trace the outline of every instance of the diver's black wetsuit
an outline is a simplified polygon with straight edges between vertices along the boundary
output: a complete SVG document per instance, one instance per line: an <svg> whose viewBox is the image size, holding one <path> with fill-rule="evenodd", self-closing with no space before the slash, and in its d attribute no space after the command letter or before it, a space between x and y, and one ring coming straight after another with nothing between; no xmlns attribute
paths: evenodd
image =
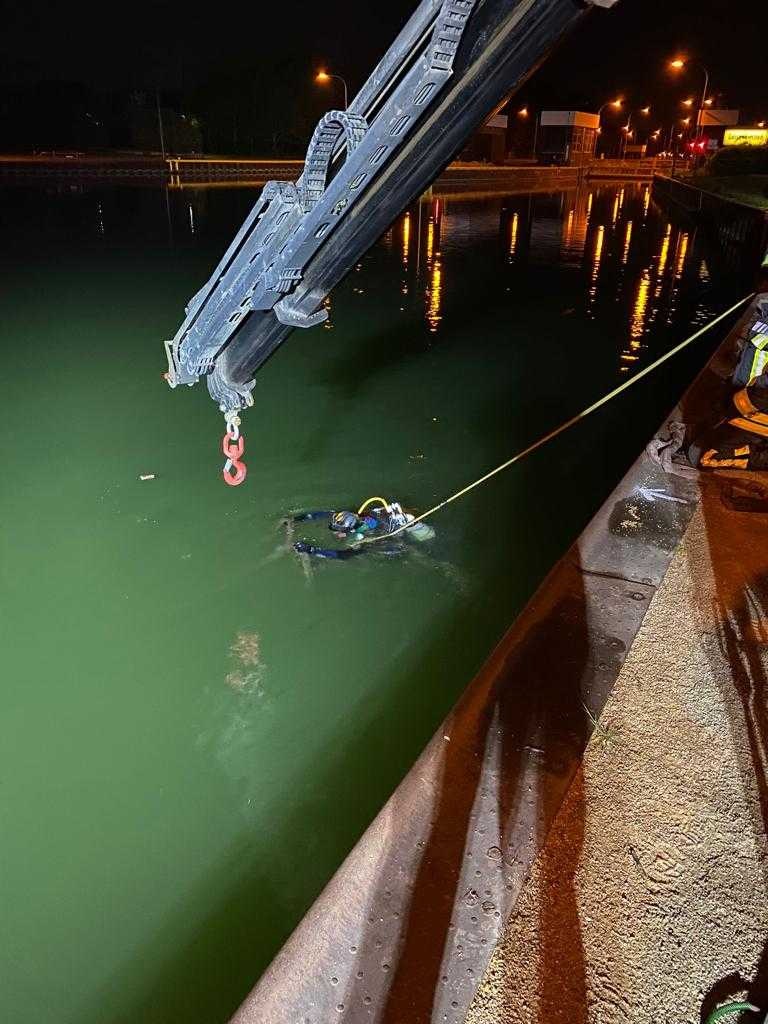
<svg viewBox="0 0 768 1024"><path fill-rule="evenodd" d="M364 554L370 553L370 548L366 546L343 548L323 548L301 541L294 543L294 549L301 554L306 554L325 559L346 560ZM377 547L377 553L381 554L400 555L401 549L386 552Z"/></svg>
<svg viewBox="0 0 768 1024"><path fill-rule="evenodd" d="M348 534L353 534L361 541L366 534L372 539L382 537L381 542L374 545L361 544L344 548L324 548L305 541L297 541L293 548L299 553L331 560L347 560L357 556L374 553L386 557L398 557L406 551L406 545L400 540L386 541L386 536L401 524L400 520L392 518L388 513L384 516L368 516L359 520L359 524L354 530L344 531ZM293 517L293 523L326 520L330 520L337 514L332 510L316 510L301 513Z"/></svg>

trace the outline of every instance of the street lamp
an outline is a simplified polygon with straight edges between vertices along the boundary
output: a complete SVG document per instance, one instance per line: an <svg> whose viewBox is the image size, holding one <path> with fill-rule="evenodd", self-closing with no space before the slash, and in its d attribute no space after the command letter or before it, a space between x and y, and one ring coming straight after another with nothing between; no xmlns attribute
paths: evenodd
<svg viewBox="0 0 768 1024"><path fill-rule="evenodd" d="M703 119L703 110L707 101L707 96L709 89L709 71L704 65L697 61L691 61L681 58L677 58L669 62L670 68L674 70L682 70L689 63L693 64L701 70L704 74L704 81L696 122L696 127L701 127Z"/></svg>
<svg viewBox="0 0 768 1024"><path fill-rule="evenodd" d="M334 79L342 83L344 94L344 109L348 109L348 92L346 80L338 75L328 73L324 70L319 70L315 78L315 81L321 84L327 83L331 80Z"/></svg>
<svg viewBox="0 0 768 1024"><path fill-rule="evenodd" d="M627 140L633 136L632 125L632 116L633 112L629 112L628 119L626 125L622 126L622 131L624 132L623 143L623 151L622 158L626 156L626 146ZM645 116L649 116L651 108L650 105L640 108L637 112Z"/></svg>
<svg viewBox="0 0 768 1024"><path fill-rule="evenodd" d="M689 116L680 120L681 125L683 125L683 132L681 136L683 138L687 138L689 133L691 122L691 117Z"/></svg>
<svg viewBox="0 0 768 1024"><path fill-rule="evenodd" d="M607 101L602 104L599 108L597 112L597 116L600 117L602 113L606 106L611 106L615 109L621 109L624 101L620 98L616 98L615 100Z"/></svg>
<svg viewBox="0 0 768 1024"><path fill-rule="evenodd" d="M616 99L604 102L598 109L597 113L598 121L597 135L601 134L600 119L604 109L609 106L616 110L620 110L623 104L622 98L618 97Z"/></svg>
<svg viewBox="0 0 768 1024"><path fill-rule="evenodd" d="M517 111L518 115L521 119L525 119L529 116L529 112L527 106L524 106Z"/></svg>

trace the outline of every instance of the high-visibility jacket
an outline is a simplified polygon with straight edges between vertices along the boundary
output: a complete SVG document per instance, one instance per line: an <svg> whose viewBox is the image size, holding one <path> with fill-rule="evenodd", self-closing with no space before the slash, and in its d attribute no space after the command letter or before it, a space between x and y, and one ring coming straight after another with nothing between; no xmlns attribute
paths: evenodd
<svg viewBox="0 0 768 1024"><path fill-rule="evenodd" d="M728 468L745 470L751 468L750 463L751 448L749 444L739 445L722 441L715 446L702 451L697 464L702 468L715 469Z"/></svg>
<svg viewBox="0 0 768 1024"><path fill-rule="evenodd" d="M754 334L744 346L740 359L733 377L734 384L748 386L760 376L768 365L768 332ZM761 382L764 387L766 382Z"/></svg>
<svg viewBox="0 0 768 1024"><path fill-rule="evenodd" d="M768 406L768 398L766 398L764 389L753 389L754 394L750 394L750 389L746 386L734 394L732 400L738 415L729 419L729 424L739 429L768 439L768 414L759 406Z"/></svg>

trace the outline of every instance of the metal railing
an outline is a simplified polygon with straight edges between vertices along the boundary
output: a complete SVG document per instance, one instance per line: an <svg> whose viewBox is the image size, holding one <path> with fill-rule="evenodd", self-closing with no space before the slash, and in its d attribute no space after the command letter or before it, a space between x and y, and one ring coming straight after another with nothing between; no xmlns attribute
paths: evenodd
<svg viewBox="0 0 768 1024"><path fill-rule="evenodd" d="M589 166L587 173L589 177L620 177L651 178L656 174L667 172L672 168L672 159L664 158L642 158L640 159L599 159L592 162Z"/></svg>

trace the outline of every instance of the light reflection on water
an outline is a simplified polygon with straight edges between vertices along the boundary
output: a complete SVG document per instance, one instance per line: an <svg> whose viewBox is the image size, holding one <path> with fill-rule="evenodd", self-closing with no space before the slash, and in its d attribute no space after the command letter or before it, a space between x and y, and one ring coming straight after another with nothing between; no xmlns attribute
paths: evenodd
<svg viewBox="0 0 768 1024"><path fill-rule="evenodd" d="M519 222L519 213L515 210L510 221L509 238L509 263L513 263L517 248L517 241Z"/></svg>
<svg viewBox="0 0 768 1024"><path fill-rule="evenodd" d="M688 290L688 298L683 315L698 324L710 311L706 289L695 286L709 283L707 263L694 231L678 228L651 205L651 187L647 184L614 185L601 184L561 193L502 197L426 198L406 212L385 236L382 248L391 246L392 231L401 239L401 295L421 296L423 316L430 334L437 336L444 327L453 289L463 285L452 271L454 261L470 242L475 246L499 237L505 265L519 269L549 264L570 267L583 276L582 304L567 311L600 320L609 301L622 311L623 326L616 336L617 371L625 375L641 367L654 346L646 342L650 329L660 337L675 324L682 291ZM504 290L514 291L515 277L508 278ZM501 267L488 266L488 273L496 277Z"/></svg>
<svg viewBox="0 0 768 1024"><path fill-rule="evenodd" d="M633 224L632 220L627 220L622 259L622 264L626 264L628 258L632 232Z"/></svg>

